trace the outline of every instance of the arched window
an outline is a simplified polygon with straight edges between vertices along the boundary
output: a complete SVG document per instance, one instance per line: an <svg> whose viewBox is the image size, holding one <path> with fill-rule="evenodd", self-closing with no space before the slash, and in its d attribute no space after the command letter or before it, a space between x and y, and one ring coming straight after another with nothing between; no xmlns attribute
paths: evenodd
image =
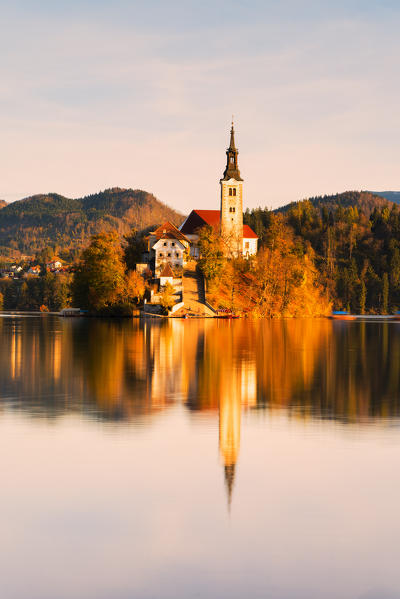
<svg viewBox="0 0 400 599"><path fill-rule="evenodd" d="M229 188L229 196L232 196L232 192L233 192L232 188Z"/></svg>
<svg viewBox="0 0 400 599"><path fill-rule="evenodd" d="M231 191L233 191L232 195L235 196L236 196L236 188L232 188L234 189Z"/></svg>

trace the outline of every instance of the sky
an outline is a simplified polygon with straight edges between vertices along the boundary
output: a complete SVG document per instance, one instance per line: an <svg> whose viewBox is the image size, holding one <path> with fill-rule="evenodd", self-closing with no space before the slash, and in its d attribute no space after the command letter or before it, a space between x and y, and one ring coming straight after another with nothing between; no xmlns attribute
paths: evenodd
<svg viewBox="0 0 400 599"><path fill-rule="evenodd" d="M68 197L79 197L111 187L142 189L153 193L162 201L187 214L192 208L219 208L219 182L225 166L230 123L234 114L240 171L245 182L244 207L275 207L310 196L360 189L379 190L400 190L400 72L400 2L389 0L196 0L67 0L0 0L0 198L11 202L36 193L57 192Z"/></svg>

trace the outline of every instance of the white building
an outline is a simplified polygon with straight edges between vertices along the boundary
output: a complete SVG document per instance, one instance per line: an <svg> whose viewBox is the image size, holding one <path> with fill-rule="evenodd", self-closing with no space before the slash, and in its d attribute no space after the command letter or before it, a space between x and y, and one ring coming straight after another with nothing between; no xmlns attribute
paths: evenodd
<svg viewBox="0 0 400 599"><path fill-rule="evenodd" d="M148 250L150 254L150 259L154 257L155 261L155 272L158 276L166 263L174 270L179 270L183 268L189 254L190 240L177 228L171 222L167 222L148 235Z"/></svg>

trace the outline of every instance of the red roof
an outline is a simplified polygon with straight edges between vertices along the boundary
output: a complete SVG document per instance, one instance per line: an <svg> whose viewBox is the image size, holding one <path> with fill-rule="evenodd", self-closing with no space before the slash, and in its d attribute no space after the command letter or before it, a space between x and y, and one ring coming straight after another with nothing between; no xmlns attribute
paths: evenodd
<svg viewBox="0 0 400 599"><path fill-rule="evenodd" d="M206 223L211 226L218 225L220 221L220 211L218 210L196 210L192 211L194 212L200 216L204 221Z"/></svg>
<svg viewBox="0 0 400 599"><path fill-rule="evenodd" d="M243 227L243 238L249 239L250 238L258 239L258 237L248 224L244 224Z"/></svg>
<svg viewBox="0 0 400 599"><path fill-rule="evenodd" d="M169 263L165 263L163 268L162 271L159 276L161 277L168 278L173 278L174 275L170 265Z"/></svg>
<svg viewBox="0 0 400 599"><path fill-rule="evenodd" d="M220 222L220 210L192 210L188 217L181 227L181 232L185 234L191 234L196 233L197 230L205 225L218 226ZM251 238L258 239L258 236L253 231L249 225L243 225L243 238L247 239Z"/></svg>

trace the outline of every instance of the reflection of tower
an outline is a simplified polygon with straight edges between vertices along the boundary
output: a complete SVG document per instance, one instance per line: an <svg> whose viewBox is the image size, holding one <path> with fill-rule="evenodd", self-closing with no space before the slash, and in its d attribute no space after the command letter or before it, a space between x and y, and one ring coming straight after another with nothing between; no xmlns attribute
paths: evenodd
<svg viewBox="0 0 400 599"><path fill-rule="evenodd" d="M221 392L219 408L219 437L220 451L224 462L225 480L228 496L228 505L231 505L235 476L236 465L239 453L240 445L241 423L241 410L243 405L247 407L256 403L256 372L255 363L251 362L243 362L238 364L234 364L234 371L227 371L226 380L222 380Z"/></svg>
<svg viewBox="0 0 400 599"><path fill-rule="evenodd" d="M225 482L227 487L229 508L231 504L234 481L236 464L239 452L240 442L241 408L240 394L236 392L239 390L236 385L232 385L232 388L223 393L220 399L219 414L219 441L221 454L224 462L225 476Z"/></svg>

